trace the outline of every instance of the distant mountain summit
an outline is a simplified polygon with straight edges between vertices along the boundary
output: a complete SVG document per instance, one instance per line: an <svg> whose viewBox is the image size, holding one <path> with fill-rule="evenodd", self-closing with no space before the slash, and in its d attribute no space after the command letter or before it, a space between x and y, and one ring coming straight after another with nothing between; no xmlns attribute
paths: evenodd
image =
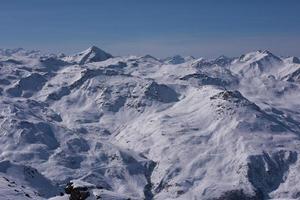
<svg viewBox="0 0 300 200"><path fill-rule="evenodd" d="M169 64L181 64L186 62L191 61L195 59L193 56L190 56L184 57L180 55L175 55L175 56L164 58L166 59L162 59L163 62Z"/></svg>
<svg viewBox="0 0 300 200"><path fill-rule="evenodd" d="M65 61L73 63L81 64L80 65L88 63L104 61L108 59L113 57L112 55L95 46L92 46L86 50L72 56L69 56L65 58Z"/></svg>
<svg viewBox="0 0 300 200"><path fill-rule="evenodd" d="M230 70L231 70L235 73L239 73L244 76L253 77L264 74L274 73L274 72L279 70L279 69L283 63L283 60L279 57L274 55L274 54L267 50L261 51L263 50L257 50L259 51L255 51L242 55L238 58L232 61L232 65L230 66Z"/></svg>
<svg viewBox="0 0 300 200"><path fill-rule="evenodd" d="M251 52L240 56L239 61L242 62L255 62L263 60L268 61L283 61L278 57L274 55L274 54L267 50L259 50L257 51Z"/></svg>

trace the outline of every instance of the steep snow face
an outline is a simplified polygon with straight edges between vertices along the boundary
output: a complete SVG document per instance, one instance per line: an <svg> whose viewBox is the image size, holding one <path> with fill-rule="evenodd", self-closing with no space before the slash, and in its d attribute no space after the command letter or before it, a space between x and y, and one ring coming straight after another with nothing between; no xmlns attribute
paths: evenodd
<svg viewBox="0 0 300 200"><path fill-rule="evenodd" d="M299 75L300 65L296 59L278 57L267 51L250 52L238 58L229 58L222 56L214 60L200 59L189 59L178 56L163 61L148 55L140 57L136 56L114 57L96 47L92 47L87 50L74 56L54 55L44 55L37 51L28 51L21 49L0 51L0 191L5 199L44 199L61 200L80 195L93 199L160 199L268 199L272 198L299 199L300 164L299 160L300 146L300 102Z"/></svg>

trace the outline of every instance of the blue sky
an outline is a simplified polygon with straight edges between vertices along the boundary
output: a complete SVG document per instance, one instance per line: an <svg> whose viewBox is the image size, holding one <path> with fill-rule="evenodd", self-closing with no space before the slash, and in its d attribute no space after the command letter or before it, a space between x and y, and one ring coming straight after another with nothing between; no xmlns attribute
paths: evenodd
<svg viewBox="0 0 300 200"><path fill-rule="evenodd" d="M30 49L40 49L47 52L60 52L73 53L84 49L90 46L95 45L115 55L138 54L136 55L149 54L160 57L177 54L210 57L215 57L222 54L233 56L256 49L268 49L280 55L293 55L300 56L300 0L294 0L155 0L28 0L0 0L0 48L9 48L22 47Z"/></svg>

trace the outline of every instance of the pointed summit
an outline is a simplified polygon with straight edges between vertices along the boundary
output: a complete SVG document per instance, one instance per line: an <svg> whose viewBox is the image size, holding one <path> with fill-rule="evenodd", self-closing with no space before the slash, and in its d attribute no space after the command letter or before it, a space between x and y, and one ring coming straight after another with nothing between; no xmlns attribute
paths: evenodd
<svg viewBox="0 0 300 200"><path fill-rule="evenodd" d="M93 51L97 51L102 50L96 46L92 45L94 46L89 47L88 50Z"/></svg>
<svg viewBox="0 0 300 200"><path fill-rule="evenodd" d="M114 57L111 54L107 53L101 49L95 46L91 46L91 47L84 51L79 54L81 58L79 62L79 64L84 64L92 62L97 62L104 61L108 59Z"/></svg>
<svg viewBox="0 0 300 200"><path fill-rule="evenodd" d="M148 54L140 57L140 61L145 62L155 63L160 64L161 61L160 60L156 58L151 55Z"/></svg>
<svg viewBox="0 0 300 200"><path fill-rule="evenodd" d="M72 56L67 57L65 60L66 61L75 63L80 64L84 64L88 63L104 61L108 59L113 57L112 55L95 46L92 46L87 49L86 50Z"/></svg>

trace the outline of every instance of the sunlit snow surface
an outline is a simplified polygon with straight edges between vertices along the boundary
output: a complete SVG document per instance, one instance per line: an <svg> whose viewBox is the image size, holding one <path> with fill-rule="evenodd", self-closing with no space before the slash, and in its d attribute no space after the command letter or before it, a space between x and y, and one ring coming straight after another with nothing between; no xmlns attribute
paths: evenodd
<svg viewBox="0 0 300 200"><path fill-rule="evenodd" d="M60 196L66 184L71 181L75 187L86 186L90 194L89 199L181 199L231 199L235 197L242 199L266 199L271 198L300 199L300 163L299 159L300 147L300 63L297 57L282 58L267 51L251 52L236 58L229 58L222 56L214 60L199 58L175 56L160 60L149 55L139 57L135 56L115 57L96 47L92 47L73 56L57 55L44 55L38 51L27 51L23 49L7 50L0 50L0 199L46 199L59 200L68 199L68 195Z"/></svg>

